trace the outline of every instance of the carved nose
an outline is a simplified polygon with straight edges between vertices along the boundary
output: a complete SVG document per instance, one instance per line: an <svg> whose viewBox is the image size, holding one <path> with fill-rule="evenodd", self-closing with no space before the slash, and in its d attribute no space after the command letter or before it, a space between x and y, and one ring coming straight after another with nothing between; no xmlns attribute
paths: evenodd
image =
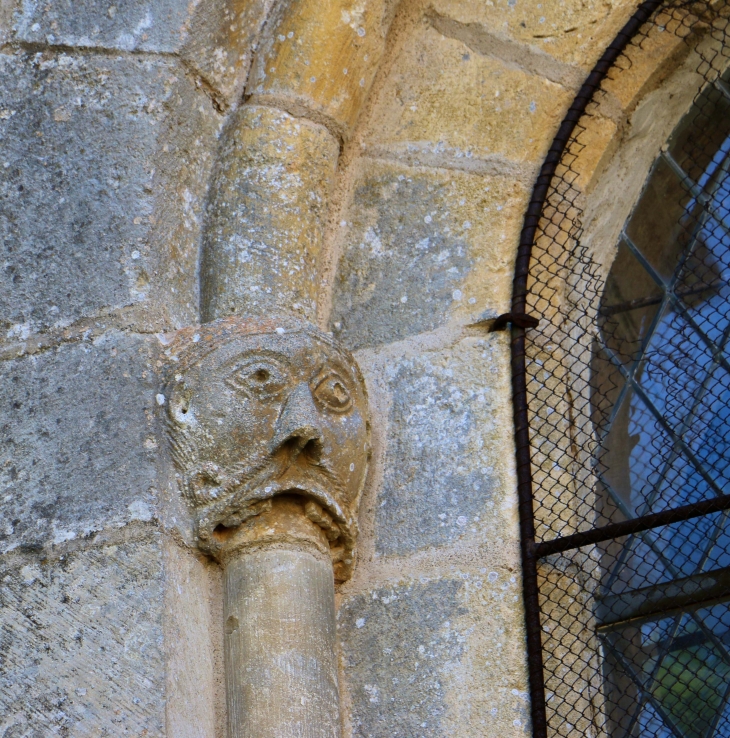
<svg viewBox="0 0 730 738"><path fill-rule="evenodd" d="M319 415L308 386L302 382L292 393L288 398L276 423L274 436L271 442L270 450L272 454L285 450L289 453L292 461L304 452L317 462L320 458L322 450L323 436L319 422Z"/></svg>

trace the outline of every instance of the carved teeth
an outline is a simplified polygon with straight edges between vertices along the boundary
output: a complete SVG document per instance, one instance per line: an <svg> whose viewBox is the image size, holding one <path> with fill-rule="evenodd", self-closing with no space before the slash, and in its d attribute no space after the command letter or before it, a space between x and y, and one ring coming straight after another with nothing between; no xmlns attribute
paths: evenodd
<svg viewBox="0 0 730 738"><path fill-rule="evenodd" d="M334 522L332 518L320 505L311 500L306 502L305 507L305 514L307 518L323 529L328 540L331 541L337 540L341 535L341 531L338 525Z"/></svg>

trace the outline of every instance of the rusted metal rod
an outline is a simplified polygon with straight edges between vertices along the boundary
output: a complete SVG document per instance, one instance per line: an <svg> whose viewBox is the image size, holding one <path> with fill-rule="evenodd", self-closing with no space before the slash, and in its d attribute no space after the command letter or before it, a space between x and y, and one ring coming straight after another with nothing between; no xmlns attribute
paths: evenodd
<svg viewBox="0 0 730 738"><path fill-rule="evenodd" d="M537 560L534 553L535 537L525 353L525 327L514 321L512 325L511 356L518 491L526 633L532 728L534 738L547 738L547 723L537 571ZM578 122L610 69L641 27L662 4L662 0L647 0L641 3L631 18L620 31L593 68L569 108L553 141L537 178L525 216L516 258L511 314L521 316L527 313L527 288L532 250L543 209L555 173Z"/></svg>
<svg viewBox="0 0 730 738"><path fill-rule="evenodd" d="M638 533L726 510L730 509L730 495L724 495L707 500L611 524L599 528L533 544L532 553L538 559L554 554L576 549L588 545L596 544L624 536Z"/></svg>

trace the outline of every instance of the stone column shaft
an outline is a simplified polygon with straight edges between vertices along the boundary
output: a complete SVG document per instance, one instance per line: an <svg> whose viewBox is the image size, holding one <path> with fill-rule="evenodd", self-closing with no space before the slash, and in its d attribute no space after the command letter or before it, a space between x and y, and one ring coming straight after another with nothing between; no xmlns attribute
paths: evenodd
<svg viewBox="0 0 730 738"><path fill-rule="evenodd" d="M225 655L229 738L336 738L340 736L335 630L334 586L331 561L322 555L298 548L279 548L272 544L260 549L243 552L229 561L225 569Z"/></svg>
<svg viewBox="0 0 730 738"><path fill-rule="evenodd" d="M222 543L221 560L224 566L224 627L228 738L340 738L333 567L328 542L324 531L306 516L304 499L290 494L275 497L269 509L232 530L217 534Z"/></svg>

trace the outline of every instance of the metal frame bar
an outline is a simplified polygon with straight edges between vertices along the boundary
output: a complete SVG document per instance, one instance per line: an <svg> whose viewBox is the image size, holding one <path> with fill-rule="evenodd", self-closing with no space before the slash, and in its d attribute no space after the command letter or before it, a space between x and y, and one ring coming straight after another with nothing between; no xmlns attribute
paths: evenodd
<svg viewBox="0 0 730 738"><path fill-rule="evenodd" d="M594 544L672 524L730 509L730 494L640 517L607 525L603 527L547 541L532 544L532 555L537 559L585 546Z"/></svg>
<svg viewBox="0 0 730 738"><path fill-rule="evenodd" d="M599 612L606 611L603 616L597 615L597 629L614 628L630 623L634 624L676 611L683 612L691 607L695 609L716 603L730 600L730 568L699 573L633 590L598 598Z"/></svg>

